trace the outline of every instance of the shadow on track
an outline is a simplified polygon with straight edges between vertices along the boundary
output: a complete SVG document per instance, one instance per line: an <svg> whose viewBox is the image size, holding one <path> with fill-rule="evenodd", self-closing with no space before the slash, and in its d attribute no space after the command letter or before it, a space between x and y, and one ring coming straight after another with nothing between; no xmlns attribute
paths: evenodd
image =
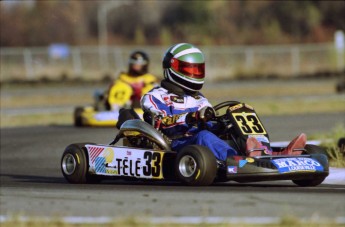
<svg viewBox="0 0 345 227"><path fill-rule="evenodd" d="M54 187L58 186L64 188L78 189L79 188L97 190L101 189L138 191L143 190L148 190L171 191L171 190L184 192L191 191L196 192L200 191L217 192L262 192L273 193L271 192L282 193L298 193L302 192L319 193L345 193L344 185L322 185L315 187L300 187L288 182L272 182L250 183L239 183L235 182L217 183L205 187L188 186L172 181L153 181L114 179L106 179L97 184L70 184L62 177L37 176L27 175L1 174L2 180L2 186L8 185L12 185L17 183L22 184L39 185L41 184L47 186L47 184ZM4 180L3 177L7 177L11 180Z"/></svg>
<svg viewBox="0 0 345 227"><path fill-rule="evenodd" d="M53 183L57 183L61 184L62 183L66 183L65 179L62 177L58 177L40 176L24 175L6 174L1 174L0 176L3 177L8 177L12 179L16 182L20 182L37 183L48 183L52 184ZM2 180L2 184L3 184L9 181L6 181Z"/></svg>

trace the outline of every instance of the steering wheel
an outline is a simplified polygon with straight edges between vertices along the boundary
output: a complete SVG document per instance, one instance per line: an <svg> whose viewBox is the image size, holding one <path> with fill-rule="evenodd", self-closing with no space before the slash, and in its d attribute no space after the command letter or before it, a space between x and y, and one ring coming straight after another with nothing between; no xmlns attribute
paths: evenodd
<svg viewBox="0 0 345 227"><path fill-rule="evenodd" d="M214 106L213 109L214 109L216 113L216 117L219 118L223 118L226 114L226 112L221 114L219 113L221 109L226 108L224 107L228 108L229 106L233 106L239 104L241 104L241 102L235 101L226 101L221 103L220 103Z"/></svg>

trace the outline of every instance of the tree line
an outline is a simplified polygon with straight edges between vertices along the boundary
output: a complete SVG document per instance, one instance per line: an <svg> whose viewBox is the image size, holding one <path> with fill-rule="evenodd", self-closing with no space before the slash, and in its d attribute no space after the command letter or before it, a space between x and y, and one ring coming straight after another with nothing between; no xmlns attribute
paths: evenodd
<svg viewBox="0 0 345 227"><path fill-rule="evenodd" d="M345 1L275 1L271 0L261 1L224 1L220 0L208 1L177 1L141 0L131 1L124 4L125 0L117 0L119 4L116 8L109 8L107 16L108 45L167 45L177 42L189 42L201 45L235 45L328 42L333 40L333 35L336 30L345 30ZM44 46L53 43L66 43L70 45L98 45L98 10L101 5L107 4L111 1L60 1L56 0L44 1L0 1L0 47L17 46Z"/></svg>

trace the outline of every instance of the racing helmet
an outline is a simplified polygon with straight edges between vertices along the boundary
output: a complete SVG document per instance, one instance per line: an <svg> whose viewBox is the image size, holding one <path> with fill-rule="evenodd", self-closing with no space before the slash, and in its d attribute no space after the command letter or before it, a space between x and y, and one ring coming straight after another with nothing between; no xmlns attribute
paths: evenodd
<svg viewBox="0 0 345 227"><path fill-rule="evenodd" d="M194 92L200 90L204 84L205 70L205 59L203 54L200 49L191 44L187 43L180 43L170 47L166 52L163 58L163 64L164 78L180 87L185 90Z"/></svg>
<svg viewBox="0 0 345 227"><path fill-rule="evenodd" d="M147 54L145 52L141 51L135 51L133 52L132 52L129 58L128 67L128 74L132 76L137 76L145 74L148 72L149 58Z"/></svg>

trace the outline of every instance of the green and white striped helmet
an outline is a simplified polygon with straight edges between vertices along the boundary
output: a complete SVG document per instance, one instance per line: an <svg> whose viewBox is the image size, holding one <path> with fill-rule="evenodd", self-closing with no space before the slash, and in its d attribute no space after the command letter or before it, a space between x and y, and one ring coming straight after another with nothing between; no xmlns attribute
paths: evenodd
<svg viewBox="0 0 345 227"><path fill-rule="evenodd" d="M164 78L179 86L184 89L191 91L197 91L201 89L204 83L205 71L205 61L204 56L200 49L191 44L185 43L182 43L171 46L166 52L163 59Z"/></svg>

